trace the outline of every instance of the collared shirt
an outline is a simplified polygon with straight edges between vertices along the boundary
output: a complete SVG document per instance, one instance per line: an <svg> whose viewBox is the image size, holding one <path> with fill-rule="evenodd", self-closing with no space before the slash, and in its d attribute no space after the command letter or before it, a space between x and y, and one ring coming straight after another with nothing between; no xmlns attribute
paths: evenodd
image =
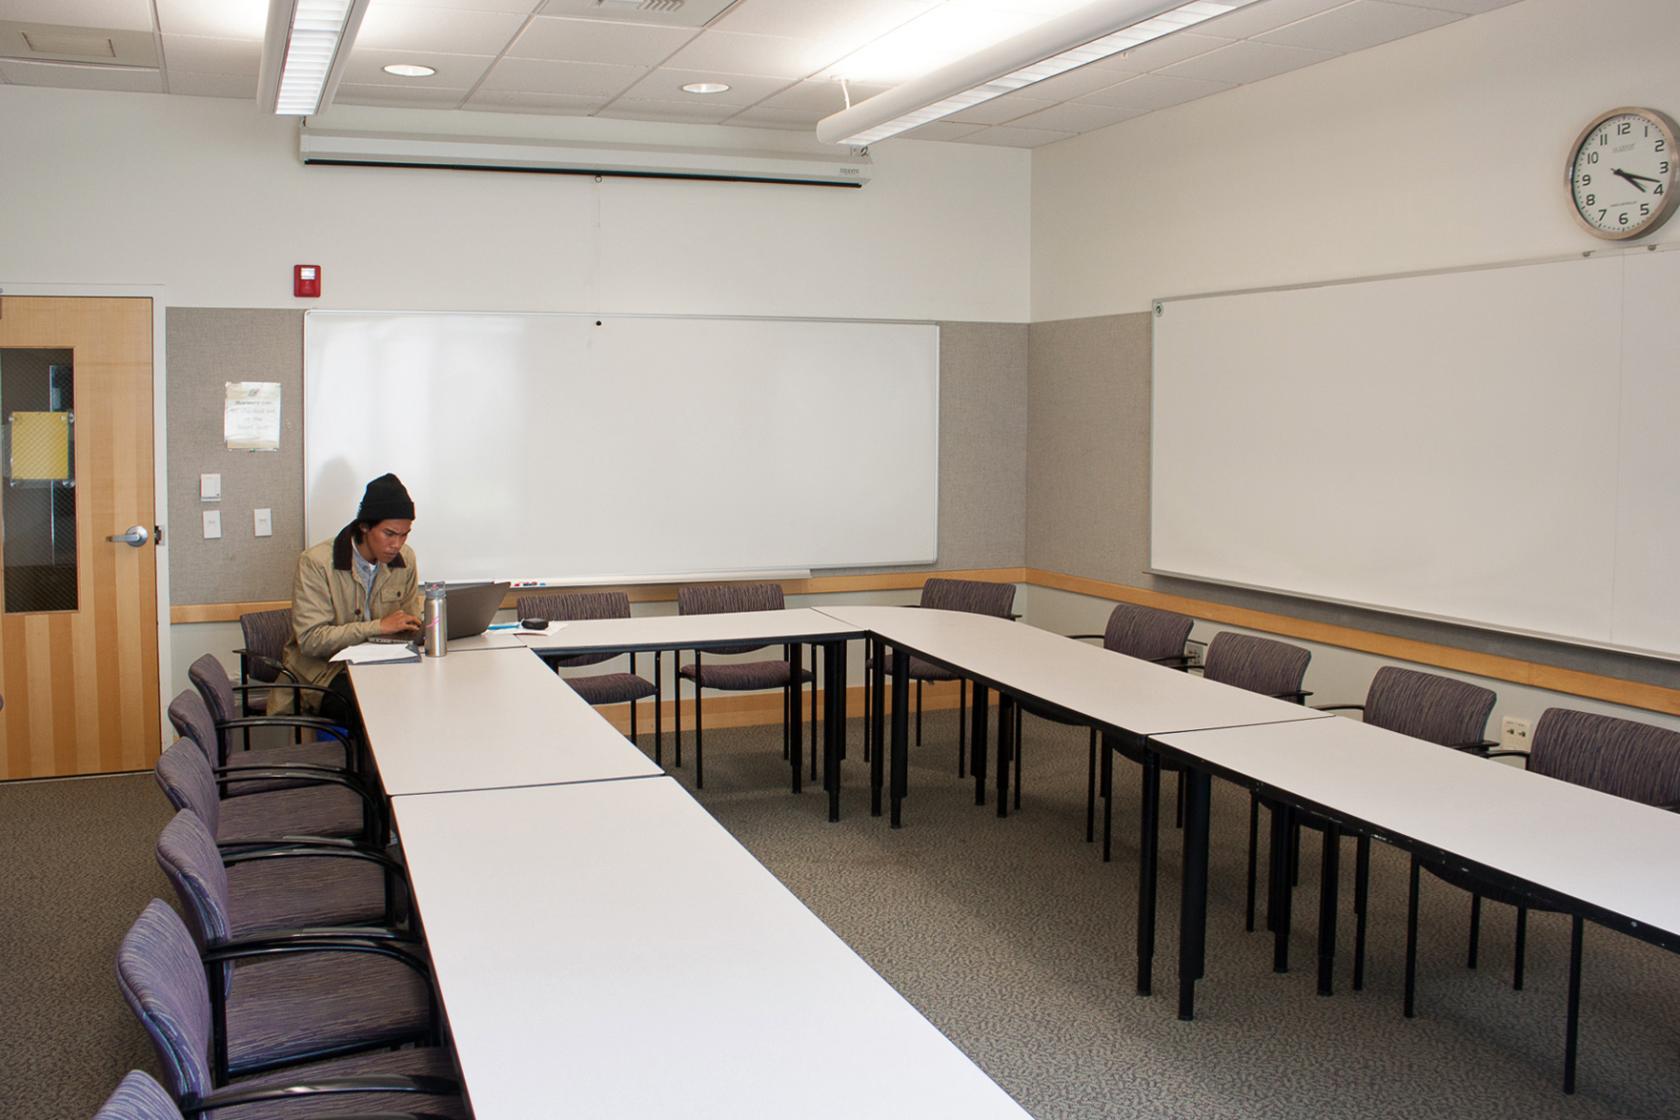
<svg viewBox="0 0 1680 1120"><path fill-rule="evenodd" d="M352 544L351 553L352 564L357 578L364 588L363 605L361 614L364 619L372 620L371 604L373 587L380 565L363 557L358 546Z"/></svg>

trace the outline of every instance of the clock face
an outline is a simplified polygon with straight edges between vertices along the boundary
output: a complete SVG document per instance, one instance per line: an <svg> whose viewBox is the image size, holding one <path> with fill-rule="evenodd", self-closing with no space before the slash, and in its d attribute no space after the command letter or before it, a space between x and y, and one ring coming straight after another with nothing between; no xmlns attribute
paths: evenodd
<svg viewBox="0 0 1680 1120"><path fill-rule="evenodd" d="M1673 213L1678 191L1675 123L1662 114L1649 109L1621 108L1602 115L1584 130L1573 149L1569 173L1571 192L1577 218L1596 236L1617 240L1634 238L1653 231Z"/></svg>

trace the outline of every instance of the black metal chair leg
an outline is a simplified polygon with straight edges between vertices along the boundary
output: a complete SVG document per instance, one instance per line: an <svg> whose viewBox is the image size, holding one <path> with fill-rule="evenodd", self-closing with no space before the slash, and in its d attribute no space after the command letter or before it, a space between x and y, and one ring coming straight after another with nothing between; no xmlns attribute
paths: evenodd
<svg viewBox="0 0 1680 1120"><path fill-rule="evenodd" d="M1563 1091L1567 1094L1573 1094L1575 1090L1578 1048L1581 974L1584 933L1584 919L1579 915L1574 915L1572 921L1566 1031L1566 1043Z"/></svg>
<svg viewBox="0 0 1680 1120"><path fill-rule="evenodd" d="M1018 703L1015 707L1014 724L1014 740L1013 744L1014 756L1014 788L1012 794L1013 808L1018 811L1021 807L1022 749L1021 737L1022 723L1022 708Z"/></svg>
<svg viewBox="0 0 1680 1120"><path fill-rule="evenodd" d="M703 715L702 711L703 693L700 650L695 650L695 687L694 691L695 705L695 738L694 750L696 789L703 788Z"/></svg>
<svg viewBox="0 0 1680 1120"><path fill-rule="evenodd" d="M1419 898L1420 866L1415 856L1410 862L1408 911L1407 920L1407 942L1405 968L1403 1015L1407 1018L1415 1018L1415 992Z"/></svg>
<svg viewBox="0 0 1680 1120"><path fill-rule="evenodd" d="M1357 991L1363 989L1368 907L1370 847L1371 843L1369 836L1359 835L1356 841L1356 861L1354 906L1356 922L1355 931L1354 963L1352 983L1353 989Z"/></svg>
<svg viewBox="0 0 1680 1120"><path fill-rule="evenodd" d="M809 779L814 782L818 779L818 753L816 747L818 740L818 703L817 698L819 665L821 661L819 654L819 647L814 643L810 645L811 659L810 733L807 740L809 757ZM797 694L800 687L796 683L795 688Z"/></svg>
<svg viewBox="0 0 1680 1120"><path fill-rule="evenodd" d="M637 712L639 705L639 701L633 700L630 702L629 725L629 738L633 744L637 739ZM629 667L632 675L636 674L635 653L630 653L629 658Z"/></svg>
<svg viewBox="0 0 1680 1120"><path fill-rule="evenodd" d="M1251 793L1248 840L1246 907L1246 915L1245 928L1247 932L1254 932L1257 877L1257 849L1259 804L1257 796Z"/></svg>
<svg viewBox="0 0 1680 1120"><path fill-rule="evenodd" d="M674 767L679 768L683 766L682 755L681 696L680 649L674 651L674 689L675 693L674 712Z"/></svg>
<svg viewBox="0 0 1680 1120"><path fill-rule="evenodd" d="M1097 732L1093 726L1089 732L1086 831L1085 839L1088 844L1094 842L1094 822L1097 766Z"/></svg>
<svg viewBox="0 0 1680 1120"><path fill-rule="evenodd" d="M923 684L922 680L916 680L915 744L918 748L922 743Z"/></svg>
<svg viewBox="0 0 1680 1120"><path fill-rule="evenodd" d="M662 651L655 651L654 694L654 748L656 765L662 767Z"/></svg>
<svg viewBox="0 0 1680 1120"><path fill-rule="evenodd" d="M864 678L864 717L863 756L866 763L870 761L873 744L873 708L872 704L873 684L873 666L867 661L868 644L866 640L865 645L866 656Z"/></svg>
<svg viewBox="0 0 1680 1120"><path fill-rule="evenodd" d="M959 732L957 746L958 777L961 781L966 778L967 722L967 679L959 679Z"/></svg>

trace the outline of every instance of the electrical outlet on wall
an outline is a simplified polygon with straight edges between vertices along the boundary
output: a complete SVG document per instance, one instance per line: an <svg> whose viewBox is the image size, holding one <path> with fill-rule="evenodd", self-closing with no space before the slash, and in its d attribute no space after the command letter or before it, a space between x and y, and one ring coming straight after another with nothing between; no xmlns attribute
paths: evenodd
<svg viewBox="0 0 1680 1120"><path fill-rule="evenodd" d="M1185 647L1185 653L1189 668L1203 666L1206 644L1198 641L1187 641Z"/></svg>
<svg viewBox="0 0 1680 1120"><path fill-rule="evenodd" d="M1501 720L1501 748L1526 751L1529 747L1529 738L1531 725L1529 720L1507 716Z"/></svg>
<svg viewBox="0 0 1680 1120"><path fill-rule="evenodd" d="M222 536L222 532L220 510L207 510L202 513L203 527L203 536L205 540L218 539Z"/></svg>

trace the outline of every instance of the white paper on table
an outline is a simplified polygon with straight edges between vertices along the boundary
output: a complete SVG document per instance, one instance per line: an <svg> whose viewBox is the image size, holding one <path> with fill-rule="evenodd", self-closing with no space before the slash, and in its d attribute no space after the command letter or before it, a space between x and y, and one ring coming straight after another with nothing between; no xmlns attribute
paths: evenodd
<svg viewBox="0 0 1680 1120"><path fill-rule="evenodd" d="M348 662L352 664L364 664L384 662L415 661L419 660L419 655L411 645L367 642L348 647L335 654L330 660L334 662Z"/></svg>
<svg viewBox="0 0 1680 1120"><path fill-rule="evenodd" d="M272 382L225 382L224 441L229 450L278 450L281 431L281 384Z"/></svg>

